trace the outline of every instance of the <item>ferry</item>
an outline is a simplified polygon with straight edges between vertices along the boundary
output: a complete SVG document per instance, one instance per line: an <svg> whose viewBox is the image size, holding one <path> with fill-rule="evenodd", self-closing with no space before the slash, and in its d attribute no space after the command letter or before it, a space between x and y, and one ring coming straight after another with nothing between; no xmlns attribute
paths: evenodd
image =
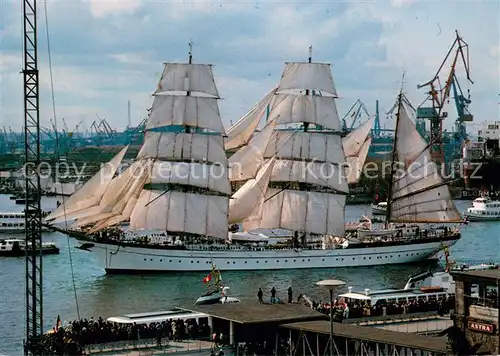
<svg viewBox="0 0 500 356"><path fill-rule="evenodd" d="M4 239L0 241L0 256L7 257L20 257L26 255L26 243L24 239ZM41 251L42 255L59 254L60 250L53 242L42 242L41 250L40 247L36 250ZM31 249L31 243L28 243L28 248Z"/></svg>
<svg viewBox="0 0 500 356"><path fill-rule="evenodd" d="M470 221L493 221L500 220L500 201L494 201L487 197L479 197L474 200L471 208L470 206L464 214L466 218Z"/></svg>
<svg viewBox="0 0 500 356"><path fill-rule="evenodd" d="M386 215L387 211L387 202L380 202L376 204L375 203L371 205L372 214L375 215Z"/></svg>
<svg viewBox="0 0 500 356"><path fill-rule="evenodd" d="M0 233L24 233L25 229L25 216L24 212L0 212ZM42 212L42 217L46 216L49 214L46 212ZM42 231L48 231L47 227L42 227Z"/></svg>

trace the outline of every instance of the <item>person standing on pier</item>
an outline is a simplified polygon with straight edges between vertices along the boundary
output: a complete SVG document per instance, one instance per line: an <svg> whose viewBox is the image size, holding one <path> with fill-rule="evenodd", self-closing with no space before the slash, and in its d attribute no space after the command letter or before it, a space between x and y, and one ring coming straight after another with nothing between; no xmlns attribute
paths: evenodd
<svg viewBox="0 0 500 356"><path fill-rule="evenodd" d="M260 303L262 304L263 302L263 292L261 288L259 288L259 290L257 294L259 302Z"/></svg>
<svg viewBox="0 0 500 356"><path fill-rule="evenodd" d="M276 290L273 285L273 288L271 290L271 303L275 303L276 301Z"/></svg>
<svg viewBox="0 0 500 356"><path fill-rule="evenodd" d="M288 290L288 303L292 303L293 299L293 291L291 287L289 287Z"/></svg>

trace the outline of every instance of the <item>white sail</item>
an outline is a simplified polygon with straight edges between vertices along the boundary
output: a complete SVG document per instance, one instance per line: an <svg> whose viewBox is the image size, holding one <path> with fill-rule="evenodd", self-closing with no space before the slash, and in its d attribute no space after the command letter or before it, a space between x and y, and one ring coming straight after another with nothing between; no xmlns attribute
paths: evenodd
<svg viewBox="0 0 500 356"><path fill-rule="evenodd" d="M364 143L369 137L375 118L371 118L365 122L342 139L343 148L345 153L346 157L350 157L358 155Z"/></svg>
<svg viewBox="0 0 500 356"><path fill-rule="evenodd" d="M164 160L184 160L189 159L200 162L216 162L227 165L227 157L224 151L223 138L219 135L210 135L198 133L159 132L147 132L144 143L137 156L137 160L150 158Z"/></svg>
<svg viewBox="0 0 500 356"><path fill-rule="evenodd" d="M229 202L229 223L232 224L241 222L250 216L255 207L261 202L267 191L270 177L272 172L272 167L274 163L274 157L265 163L257 175L256 178L248 180L238 191L233 194Z"/></svg>
<svg viewBox="0 0 500 356"><path fill-rule="evenodd" d="M203 94L210 95L214 97L219 97L218 91L213 76L212 66L207 64L166 63L155 94L169 92L190 91L192 96L197 96L197 94Z"/></svg>
<svg viewBox="0 0 500 356"><path fill-rule="evenodd" d="M146 130L172 125L177 125L197 127L224 134L224 130L216 98L186 96L170 95L172 96L156 94L149 117L146 123Z"/></svg>
<svg viewBox="0 0 500 356"><path fill-rule="evenodd" d="M369 149L371 145L372 139L368 138L362 145L358 154L354 156L346 157L347 169L347 180L349 184L358 183L360 179Z"/></svg>
<svg viewBox="0 0 500 356"><path fill-rule="evenodd" d="M115 208L114 210L116 213L114 216L98 221L94 226L89 232L92 233L104 228L116 225L129 219L134 208L142 191L142 188L148 179L147 175L136 181L131 189L131 196L123 197L122 201L126 203L124 207L121 211Z"/></svg>
<svg viewBox="0 0 500 356"><path fill-rule="evenodd" d="M210 164L192 163L180 162L156 161L153 166L151 174L151 184L175 184L203 188L229 195L232 191L228 177L228 171L227 167L219 164Z"/></svg>
<svg viewBox="0 0 500 356"><path fill-rule="evenodd" d="M277 94L272 104L269 120L277 120L277 125L284 124L305 122L322 126L322 127L336 131L341 131L341 125L340 120L335 103L335 98L326 96L310 96L291 94Z"/></svg>
<svg viewBox="0 0 500 356"><path fill-rule="evenodd" d="M243 222L244 229L268 228L279 228L311 234L343 236L345 232L344 221L344 210L348 186L345 168L345 160L340 133L340 121L335 104L335 98L331 96L321 96L313 95L305 89L316 89L336 96L329 65L310 63L287 63L277 93L272 103L269 117L276 125L294 123L310 123L333 131L310 131L304 126L304 132L296 130L276 130L264 152L264 158L276 157L272 170L269 187L264 197ZM299 92L292 92L285 94L285 90L302 90Z"/></svg>
<svg viewBox="0 0 500 356"><path fill-rule="evenodd" d="M275 121L270 121L263 130L258 133L251 139L249 143L241 148L230 157L229 160L230 174L229 172L230 181L238 181L247 180L251 178L254 178L264 161L264 152L271 139L271 138L274 133Z"/></svg>
<svg viewBox="0 0 500 356"><path fill-rule="evenodd" d="M227 130L225 141L225 149L230 150L246 145L253 135L267 108L274 96L276 89L276 87L261 100L244 116L237 122Z"/></svg>
<svg viewBox="0 0 500 356"><path fill-rule="evenodd" d="M113 178L128 148L128 144L110 161L102 166L100 170L77 191L62 204L50 214L46 217L46 221L50 222L62 217L64 219L66 215L73 214L98 205L101 199Z"/></svg>
<svg viewBox="0 0 500 356"><path fill-rule="evenodd" d="M101 200L98 211L78 219L75 223L72 224L71 228L78 228L92 223L96 223L100 221L106 220L122 213L129 199L133 196L135 191L140 192L147 176L149 176L148 161L139 161L133 163L128 169L119 176L113 179Z"/></svg>
<svg viewBox="0 0 500 356"><path fill-rule="evenodd" d="M294 90L312 89L327 93L337 97L337 93L334 84L331 71L331 65L326 63L291 62L287 62L277 91L293 89Z"/></svg>
<svg viewBox="0 0 500 356"><path fill-rule="evenodd" d="M139 161L149 159L152 163L151 173L137 198L134 193L130 199L135 204L127 203L123 208L122 217L111 217L105 222L100 222L98 226L106 226L130 214L130 230L142 229L163 231L175 235L196 234L204 237L227 238L228 224L228 207L231 190L222 136L224 132L217 102L218 93L210 66L186 64L167 64L155 96L155 100L146 125L146 141L138 156ZM173 125L182 125L186 130L174 134L153 132L149 130ZM192 92L199 92L213 96L212 98L196 95ZM186 91L180 94L174 92L182 90ZM215 131L209 133L204 130Z"/></svg>
<svg viewBox="0 0 500 356"><path fill-rule="evenodd" d="M228 224L228 197L216 196L170 191L143 190L141 195L135 206L130 219L130 230L147 229L154 229L163 231L178 232L182 232L225 239L227 238Z"/></svg>
<svg viewBox="0 0 500 356"><path fill-rule="evenodd" d="M254 220L243 223L243 227L249 230L257 228L275 228L279 227L284 229L315 234L337 236L343 236L345 232L344 221L344 212L346 195L324 193L308 191L288 190L282 190L273 188L269 188L266 194L266 200L263 206L260 220Z"/></svg>
<svg viewBox="0 0 500 356"><path fill-rule="evenodd" d="M288 159L321 162L328 162L342 164L345 160L341 138L339 135L316 132L288 131L277 131L270 140L264 153L264 157L269 158L275 155L282 159Z"/></svg>
<svg viewBox="0 0 500 356"><path fill-rule="evenodd" d="M347 171L349 184L357 183L360 179L363 168L371 143L371 139L370 134L375 118L371 118L364 123L345 137L342 140L343 149L345 153L348 168Z"/></svg>
<svg viewBox="0 0 500 356"><path fill-rule="evenodd" d="M461 217L453 202L445 181L441 177L437 165L432 159L429 147L417 131L404 106L400 103L396 134L395 148L397 163L393 178L390 213L389 220L393 222L412 222L427 223L450 222L461 222Z"/></svg>
<svg viewBox="0 0 500 356"><path fill-rule="evenodd" d="M288 182L306 183L319 186L333 189L342 192L348 193L348 185L345 167L328 162L312 162L297 160L283 160L279 159L274 163L271 178L271 182L279 182L283 183Z"/></svg>

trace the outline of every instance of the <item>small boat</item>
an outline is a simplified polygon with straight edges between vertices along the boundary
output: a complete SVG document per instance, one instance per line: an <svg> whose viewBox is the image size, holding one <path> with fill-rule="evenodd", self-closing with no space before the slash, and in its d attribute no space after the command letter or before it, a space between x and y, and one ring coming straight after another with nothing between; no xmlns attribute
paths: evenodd
<svg viewBox="0 0 500 356"><path fill-rule="evenodd" d="M495 221L500 220L500 201L494 201L489 198L484 196L475 199L472 204L472 208L470 206L464 214L468 221Z"/></svg>
<svg viewBox="0 0 500 356"><path fill-rule="evenodd" d="M23 239L4 239L0 241L0 256L5 257L20 257L26 255L26 249L31 250L31 243L26 244L26 241ZM38 246L37 251L43 255L59 254L60 250L53 242L42 242L41 248Z"/></svg>
<svg viewBox="0 0 500 356"><path fill-rule="evenodd" d="M372 214L375 215L386 215L387 211L387 202L380 202L376 204L375 203L371 205Z"/></svg>
<svg viewBox="0 0 500 356"><path fill-rule="evenodd" d="M19 205L27 203L26 202L26 198L22 197L21 198L17 198L15 199L15 203ZM36 202L36 199L34 198L28 198L28 203L32 203Z"/></svg>
<svg viewBox="0 0 500 356"><path fill-rule="evenodd" d="M226 294L230 287L222 285L222 279L220 271L216 267L215 265L212 265L212 270L203 280L204 283L207 284L208 291L196 300L195 305L219 304L234 303L240 302L238 298L230 297Z"/></svg>

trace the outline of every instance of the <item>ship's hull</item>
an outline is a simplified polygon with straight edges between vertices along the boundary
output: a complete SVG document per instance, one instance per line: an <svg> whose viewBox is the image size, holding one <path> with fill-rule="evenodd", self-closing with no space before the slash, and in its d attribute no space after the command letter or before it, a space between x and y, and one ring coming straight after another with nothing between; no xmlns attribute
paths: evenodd
<svg viewBox="0 0 500 356"><path fill-rule="evenodd" d="M466 217L468 221L472 222L489 221L499 221L500 219L500 215L494 214L496 215L485 215L474 213L469 212L465 212L463 217Z"/></svg>
<svg viewBox="0 0 500 356"><path fill-rule="evenodd" d="M344 249L306 250L299 249L233 250L212 250L208 249L190 250L183 250L128 246L88 241L82 245L82 249L92 251L100 261L107 273L149 273L191 271L206 271L212 264L216 264L219 270L269 270L368 266L413 263L428 259L441 250L443 245L452 246L460 237L446 239L444 241L434 240L425 242L391 245L386 244L377 246L363 247L349 247Z"/></svg>

